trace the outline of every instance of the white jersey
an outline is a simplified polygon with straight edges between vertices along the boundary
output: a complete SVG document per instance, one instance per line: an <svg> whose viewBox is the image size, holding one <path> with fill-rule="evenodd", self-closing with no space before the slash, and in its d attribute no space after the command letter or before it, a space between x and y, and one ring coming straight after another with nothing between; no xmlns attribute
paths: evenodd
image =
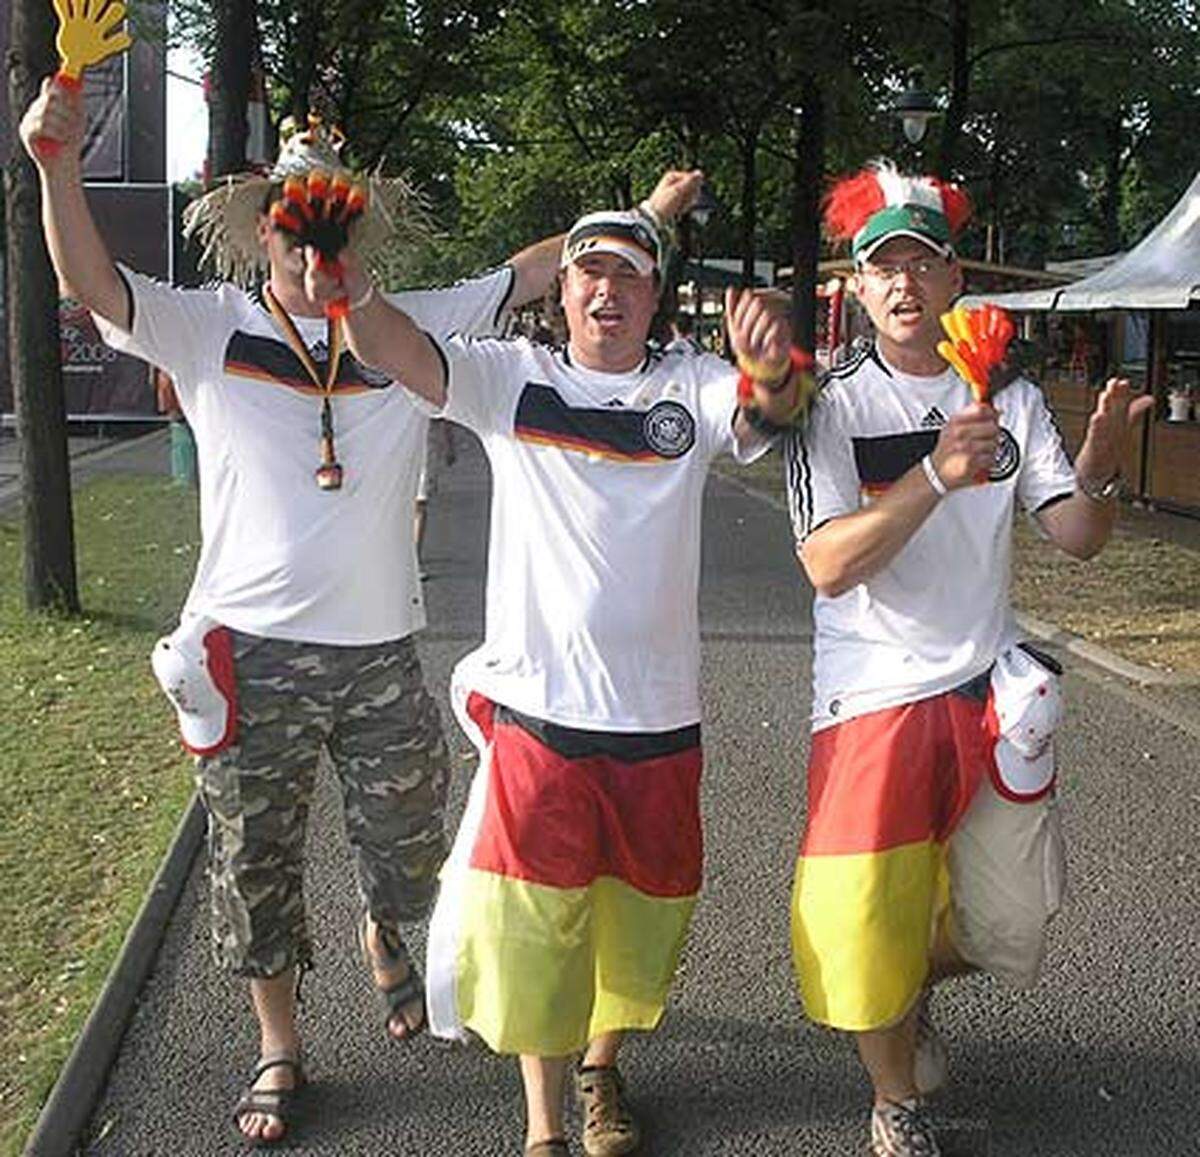
<svg viewBox="0 0 1200 1157"><path fill-rule="evenodd" d="M1032 513L1074 493L1074 472L1040 390L1026 379L1016 379L994 399L1001 416L1001 440L988 484L950 492L884 569L838 597L815 597L814 730L869 712L940 694L986 671L1012 629L1009 602L1012 528L1016 503ZM803 432L789 437L786 448L789 505L798 548L823 523L861 509L933 450L942 424L973 400L968 386L952 368L935 377L913 377L888 366L874 348L829 375Z"/></svg>
<svg viewBox="0 0 1200 1157"><path fill-rule="evenodd" d="M343 354L332 399L336 454L345 471L342 490L322 491L314 480L319 454L321 395L270 314L247 294L228 284L213 290L179 290L122 268L132 299L131 333L96 318L102 336L109 345L160 366L173 377L180 404L196 438L200 477L201 555L184 613L206 616L232 628L258 636L331 645L368 645L402 637L425 626L425 615L413 544L413 510L428 418L406 389ZM389 299L436 335L492 333L500 323L513 283L513 270L506 268L448 289L396 294ZM295 326L323 376L328 361L325 319L294 317Z"/></svg>
<svg viewBox="0 0 1200 1157"><path fill-rule="evenodd" d="M671 730L700 720L698 598L702 494L709 463L722 450L750 459L764 448L760 440L740 451L735 443L736 375L728 363L711 356L652 353L637 371L618 374L595 372L570 363L568 352L520 341L454 341L447 344L448 396L444 414L479 434L493 471L485 642L459 665L454 682L528 715L575 728L622 732Z"/></svg>

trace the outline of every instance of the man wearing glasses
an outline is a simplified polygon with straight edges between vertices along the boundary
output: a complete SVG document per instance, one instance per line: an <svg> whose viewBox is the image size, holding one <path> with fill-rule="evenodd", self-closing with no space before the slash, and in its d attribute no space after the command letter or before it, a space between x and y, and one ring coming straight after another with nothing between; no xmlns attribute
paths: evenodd
<svg viewBox="0 0 1200 1157"><path fill-rule="evenodd" d="M786 452L790 509L800 562L816 590L813 739L808 775L808 811L793 893L793 955L806 1012L815 1020L852 1033L873 1085L872 1152L893 1157L937 1157L939 1144L921 1103L945 1078L945 1050L927 1020L927 995L935 981L980 968L1022 987L1033 983L1042 962L1046 924L1060 904L1063 876L1062 839L1055 805L1051 735L1059 715L1058 683L1045 660L1018 643L1008 602L1012 522L1018 502L1058 546L1081 559L1095 554L1109 537L1128 433L1150 399L1131 402L1129 382L1112 378L1101 392L1073 467L1038 387L1020 377L1005 386L995 405L974 402L968 385L939 355L940 319L961 291L964 277L952 244L970 212L965 194L932 178L908 178L881 162L835 185L825 211L829 232L849 240L857 269L850 283L874 325L875 343L830 374L805 428L789 436Z"/></svg>

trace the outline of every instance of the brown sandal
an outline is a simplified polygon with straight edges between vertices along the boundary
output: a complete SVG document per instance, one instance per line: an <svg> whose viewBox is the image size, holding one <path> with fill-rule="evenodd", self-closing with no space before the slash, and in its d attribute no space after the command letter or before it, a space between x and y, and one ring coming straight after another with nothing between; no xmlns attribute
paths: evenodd
<svg viewBox="0 0 1200 1157"><path fill-rule="evenodd" d="M427 1015L425 1005L425 992L422 978L397 931L382 924L376 923L381 951L372 950L368 938L369 913L364 912L357 929L360 953L374 981L374 968L393 971L402 966L408 966L403 978L389 986L375 985L386 1007L385 1028L390 1038L398 1042L406 1041L421 1034L427 1028ZM414 1025L410 1025L404 1014L405 1009L415 1006L420 1002L420 1020ZM404 1031L398 1034L392 1031L394 1025L402 1026Z"/></svg>
<svg viewBox="0 0 1200 1157"><path fill-rule="evenodd" d="M290 1054L278 1053L261 1057L251 1073L246 1086L233 1111L234 1126L240 1138L250 1147L256 1147L280 1144L289 1138L296 1096L306 1083L299 1057ZM251 1136L243 1131L240 1123L242 1118L255 1114L276 1118L284 1128L278 1137ZM281 1089L255 1089L255 1085L265 1072L278 1067L288 1067L293 1073L293 1087Z"/></svg>
<svg viewBox="0 0 1200 1157"><path fill-rule="evenodd" d="M555 1138L535 1143L525 1149L525 1157L569 1157L569 1147L567 1141L562 1138Z"/></svg>
<svg viewBox="0 0 1200 1157"><path fill-rule="evenodd" d="M616 1066L582 1066L577 1067L575 1079L577 1097L584 1113L583 1146L588 1157L616 1157L633 1152L640 1142L640 1129L629 1108L624 1095L624 1083Z"/></svg>

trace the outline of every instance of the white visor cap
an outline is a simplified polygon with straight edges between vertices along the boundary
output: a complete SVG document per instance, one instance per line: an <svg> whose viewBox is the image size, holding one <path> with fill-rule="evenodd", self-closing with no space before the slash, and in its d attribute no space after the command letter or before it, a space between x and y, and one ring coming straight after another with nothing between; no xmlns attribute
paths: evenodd
<svg viewBox="0 0 1200 1157"><path fill-rule="evenodd" d="M205 617L187 617L171 635L159 639L152 652L151 663L157 680L175 709L184 746L195 755L212 755L232 742L236 728L236 698L231 639L227 629Z"/></svg>
<svg viewBox="0 0 1200 1157"><path fill-rule="evenodd" d="M997 658L991 677L992 697L999 733L995 747L995 759L1002 786L1016 798L1038 797L1049 789L1054 779L1054 755L1052 739L1062 720L1063 708L1061 689L1057 674L1020 647L1014 645L1004 649Z"/></svg>

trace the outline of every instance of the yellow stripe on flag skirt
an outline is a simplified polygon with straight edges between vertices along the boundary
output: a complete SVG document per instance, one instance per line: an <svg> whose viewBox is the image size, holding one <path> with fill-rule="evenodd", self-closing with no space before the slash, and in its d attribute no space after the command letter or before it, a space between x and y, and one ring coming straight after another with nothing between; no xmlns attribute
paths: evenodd
<svg viewBox="0 0 1200 1157"><path fill-rule="evenodd" d="M801 857L797 863L792 898L792 939L793 959L806 1012L812 1020L848 1031L864 1031L885 1027L899 1020L908 1010L924 982L927 972L931 930L945 905L946 885L943 847L932 841L924 841L881 852Z"/></svg>
<svg viewBox="0 0 1200 1157"><path fill-rule="evenodd" d="M529 728L540 726L469 692L455 701L461 723L481 750L481 762L442 881L430 928L427 987L430 1026L435 1035L458 1040L473 1031L496 1052L558 1057L581 1049L595 1036L611 1031L652 1029L659 1023L695 904L703 871L698 791L702 764L697 728L629 737L546 728L545 735L572 753L565 754ZM634 759L612 754L632 749Z"/></svg>
<svg viewBox="0 0 1200 1157"><path fill-rule="evenodd" d="M456 963L456 985L460 1020L497 1052L554 1056L581 1050L593 1038L608 1031L655 1028L661 1017L696 899L664 899L645 896L618 880L604 876L585 888L561 889L514 880L489 872L470 870L465 884L461 917L463 931Z"/></svg>
<svg viewBox="0 0 1200 1157"><path fill-rule="evenodd" d="M811 1019L847 1031L867 1031L889 1027L905 1015L925 982L937 929L949 905L946 844L974 796L992 758L983 700L973 694L951 692L853 718L814 733L808 769L808 814L794 881L792 908L793 959L804 1005Z"/></svg>

